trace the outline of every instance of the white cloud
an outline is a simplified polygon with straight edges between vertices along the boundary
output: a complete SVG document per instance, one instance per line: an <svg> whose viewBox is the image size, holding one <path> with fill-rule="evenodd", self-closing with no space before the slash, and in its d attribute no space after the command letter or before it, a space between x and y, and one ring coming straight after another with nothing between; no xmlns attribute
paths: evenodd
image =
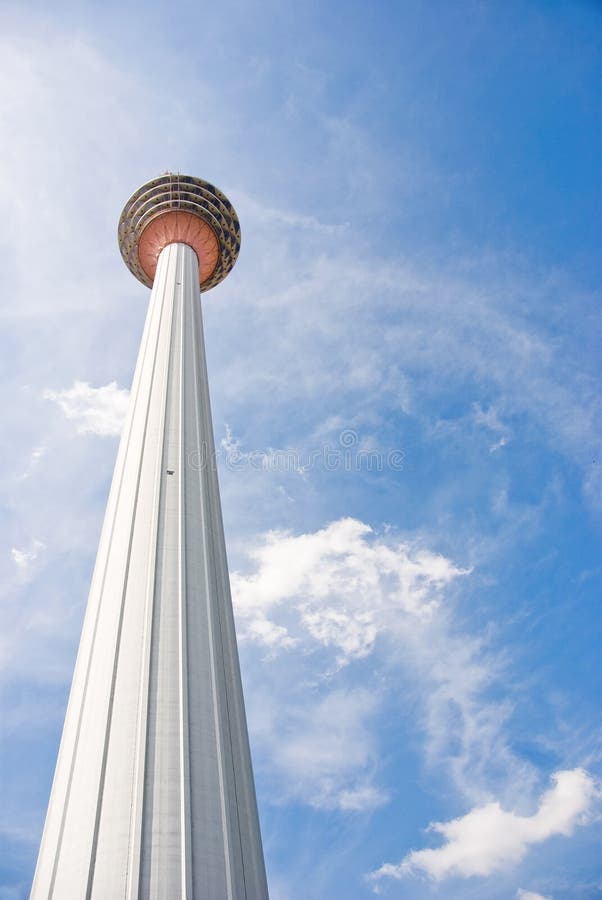
<svg viewBox="0 0 602 900"><path fill-rule="evenodd" d="M40 446L42 447L37 447L32 450L30 457L30 463L32 466L37 465L40 460L44 455L46 451L46 447Z"/></svg>
<svg viewBox="0 0 602 900"><path fill-rule="evenodd" d="M249 574L233 573L231 577L239 637L266 647L272 656L276 650L288 650L285 681L263 699L260 712L253 712L254 731L268 759L267 767L277 782L275 792L321 808L357 811L372 809L387 802L388 794L377 784L378 750L374 721L383 700L382 691L358 688L351 677L339 682L340 688L328 690L335 671L374 652L378 641L389 632L395 644L411 622L427 628L443 598L444 587L465 572L446 559L421 547L396 540L390 530L384 537L356 519L344 518L312 533L269 532L257 545L246 550L254 567ZM322 663L308 662L318 650Z"/></svg>
<svg viewBox="0 0 602 900"><path fill-rule="evenodd" d="M379 538L368 525L352 518L343 518L317 531L296 536L286 532L269 532L262 544L249 551L256 570L246 576L235 571L231 578L236 610L242 622L247 624L242 635L261 640L264 630L269 636L269 643L276 643L274 633L262 625L285 604L288 617L293 609L298 619L289 627L295 627L301 635L336 651L338 666L366 656L373 650L378 635L386 630L392 618L401 622L407 617L428 620L440 602L442 589L454 579L467 573L442 556L402 542L395 543ZM281 631L282 642L291 645L287 629Z"/></svg>
<svg viewBox="0 0 602 900"><path fill-rule="evenodd" d="M490 453L497 453L514 438L509 418L536 425L543 445L561 451L579 463L588 479L596 479L599 468L590 464L600 446L600 403L586 376L575 376L582 364L587 368L591 360L578 361L548 335L544 316L538 322L539 307L556 294L561 285L536 285L538 275L517 274L514 282L501 288L499 268L484 261L465 261L473 273L413 266L388 260L373 261L355 234L350 244L314 254L309 265L309 246L301 256L296 242L281 244L283 258L271 256L269 271L261 271L262 287L252 298L256 325L242 311L234 328L262 328L262 339L270 350L255 371L242 356L224 372L222 388L232 403L257 405L269 383L272 404L276 410L301 400L304 409L313 401L328 412L345 410L344 420L364 419L363 411L406 408L421 422L436 419L448 391L469 383L472 396L480 398L473 408L461 408L462 441L472 444L475 424L491 432ZM526 319L516 300L525 290L533 293L534 318ZM271 328L267 309L287 310L286 320L273 316L280 326ZM254 235L257 253L263 253L262 237ZM399 347L403 347L403 371L399 371ZM313 420L306 431L320 426ZM411 406L403 399L410 392ZM389 323L383 333L383 317Z"/></svg>
<svg viewBox="0 0 602 900"><path fill-rule="evenodd" d="M536 777L533 767L517 758L509 745L506 732L513 705L506 699L491 699L490 692L502 677L502 664L489 652L483 639L456 628L450 591L453 582L469 573L441 555L397 539L391 528L377 534L365 523L350 518L338 520L313 533L270 532L259 543L246 549L254 568L248 573L233 572L231 579L240 638L266 647L272 657L279 649L295 655L288 666L321 652L320 662L302 670L305 678L315 679L319 666L326 681L353 662L373 655L372 668L376 673L384 660L395 668L397 683L403 686L394 703L411 703L413 724L425 736L423 763L434 772L448 772L456 788L473 804L488 796L492 775L511 795L531 788ZM381 684L376 690L380 704L385 700L386 688ZM278 745L280 737L273 731L270 738ZM287 772L293 782L296 776L292 768ZM292 702L286 695L282 705Z"/></svg>
<svg viewBox="0 0 602 900"><path fill-rule="evenodd" d="M29 478L40 463L46 452L46 447L42 446L34 447L29 456L27 467L17 478L20 480L25 480Z"/></svg>
<svg viewBox="0 0 602 900"><path fill-rule="evenodd" d="M230 426L226 423L225 427L226 433L225 437L221 438L220 443L220 447L225 451L227 459L233 456L238 456L240 452L241 442L234 436Z"/></svg>
<svg viewBox="0 0 602 900"><path fill-rule="evenodd" d="M255 640L269 648L276 647L293 647L297 642L288 633L287 629L272 622L265 618L259 617L252 619L245 634L242 636Z"/></svg>
<svg viewBox="0 0 602 900"><path fill-rule="evenodd" d="M256 731L261 744L269 746L269 766L271 777L277 779L280 793L288 799L299 800L317 808L359 812L377 808L388 801L388 795L374 783L378 753L373 721L378 709L379 700L365 688L334 689L319 697L308 688L301 704L290 699L276 708L263 709L263 724Z"/></svg>
<svg viewBox="0 0 602 900"><path fill-rule="evenodd" d="M71 388L60 391L45 390L43 396L57 403L67 418L77 422L77 430L81 433L91 433L103 436L119 436L129 407L129 391L118 387L116 381L96 388L87 383L76 380Z"/></svg>
<svg viewBox="0 0 602 900"><path fill-rule="evenodd" d="M501 419L498 409L493 405L484 410L478 402L473 405L473 416L476 424L484 426L495 434L499 435L498 440L489 447L489 452L492 453L507 445L511 437L511 429Z"/></svg>
<svg viewBox="0 0 602 900"><path fill-rule="evenodd" d="M538 893L518 888L516 895L517 900L553 900L552 896L545 896Z"/></svg>
<svg viewBox="0 0 602 900"><path fill-rule="evenodd" d="M243 449L242 443L233 433L227 422L225 426L226 433L225 437L221 438L219 446L224 453L227 467L236 471L249 470L273 472L304 474L305 470L302 465L299 451L294 449L282 449L270 447L248 451Z"/></svg>
<svg viewBox="0 0 602 900"><path fill-rule="evenodd" d="M23 571L27 570L30 566L38 557L41 551L45 549L45 544L38 540L34 540L28 549L21 549L14 547L11 550L11 555L15 563L20 570Z"/></svg>
<svg viewBox="0 0 602 900"><path fill-rule="evenodd" d="M272 224L278 227L285 226L295 230L304 229L315 232L321 235L339 235L348 228L344 225L330 225L320 221L315 217L301 214L295 211L275 208L260 202L253 196L248 193L238 191L237 207L244 218L256 224Z"/></svg>
<svg viewBox="0 0 602 900"><path fill-rule="evenodd" d="M490 779L494 773L498 786L505 781L511 794L531 789L537 773L514 754L505 735L513 705L506 699L491 699L490 692L502 677L502 664L489 652L483 639L456 628L450 591L454 581L469 573L443 556L397 539L390 528L379 534L358 519L340 519L315 532L296 535L286 532L272 532L246 550L254 568L248 573L233 572L231 578L240 639L265 646L272 656L280 649L309 660L319 650L324 677L328 679L345 666L372 655L374 672L384 659L394 667L403 692L394 701L412 704L412 723L425 736L424 763L434 772L448 771L456 788L473 804L489 796ZM307 677L316 679L316 662L312 663L313 675Z"/></svg>
<svg viewBox="0 0 602 900"><path fill-rule="evenodd" d="M589 809L596 794L595 782L585 770L577 769L556 772L553 776L554 785L541 796L537 811L531 815L507 812L495 801L474 809L464 816L445 823L433 823L429 828L444 837L445 842L441 847L412 851L398 864L385 864L369 876L376 883L383 878L401 878L405 875L421 871L437 881L453 876L486 876L521 861L530 847L557 835L570 836L577 825L583 822L585 814Z"/></svg>

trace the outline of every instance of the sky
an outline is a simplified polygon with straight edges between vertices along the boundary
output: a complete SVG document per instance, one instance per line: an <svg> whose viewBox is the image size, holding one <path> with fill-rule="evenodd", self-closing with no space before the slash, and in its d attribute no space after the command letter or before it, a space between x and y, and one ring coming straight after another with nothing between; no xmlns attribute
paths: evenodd
<svg viewBox="0 0 602 900"><path fill-rule="evenodd" d="M120 261L115 229L124 202L141 183L169 169L205 178L227 193L241 219L243 248L232 274L202 299L228 554L271 900L472 900L588 900L602 895L600 606L602 505L600 242L602 6L592 0L445 0L164 2L4 1L0 8L0 392L2 407L0 494L1 683L0 900L20 900L29 894L95 554L149 295Z"/></svg>

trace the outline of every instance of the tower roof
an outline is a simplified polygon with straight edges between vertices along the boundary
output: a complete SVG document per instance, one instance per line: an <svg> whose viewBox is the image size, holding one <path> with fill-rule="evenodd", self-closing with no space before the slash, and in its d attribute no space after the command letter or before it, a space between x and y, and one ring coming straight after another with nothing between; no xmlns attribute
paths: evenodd
<svg viewBox="0 0 602 900"><path fill-rule="evenodd" d="M152 286L159 254L164 247L173 242L185 243L193 247L199 259L199 279L201 290L206 291L224 279L235 263L240 247L240 224L233 206L223 193L210 183L196 177L171 173L166 173L139 187L126 203L119 221L118 240L123 259L132 273L148 287Z"/></svg>

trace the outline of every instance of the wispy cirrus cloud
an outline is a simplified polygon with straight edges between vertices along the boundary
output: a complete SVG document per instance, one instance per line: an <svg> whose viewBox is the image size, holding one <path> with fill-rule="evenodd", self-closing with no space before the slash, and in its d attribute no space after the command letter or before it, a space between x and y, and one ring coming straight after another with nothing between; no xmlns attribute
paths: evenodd
<svg viewBox="0 0 602 900"><path fill-rule="evenodd" d="M261 712L253 715L256 739L265 756L274 800L298 802L319 809L337 809L343 812L354 813L369 811L388 803L389 792L378 784L379 756L379 742L373 725L379 712L380 698L363 687L346 683L336 687L316 689L306 684L305 692L288 691L278 695L263 695Z"/></svg>
<svg viewBox="0 0 602 900"><path fill-rule="evenodd" d="M545 896L535 892L518 888L516 895L516 900L553 900L552 896Z"/></svg>
<svg viewBox="0 0 602 900"><path fill-rule="evenodd" d="M484 410L478 402L473 405L473 415L476 424L481 425L495 434L498 438L489 448L490 453L496 452L507 444L511 438L512 430L502 420L498 410L493 405Z"/></svg>
<svg viewBox="0 0 602 900"><path fill-rule="evenodd" d="M31 542L28 548L21 548L13 547L11 550L11 556L18 569L25 572L38 557L46 546L42 541L36 539Z"/></svg>

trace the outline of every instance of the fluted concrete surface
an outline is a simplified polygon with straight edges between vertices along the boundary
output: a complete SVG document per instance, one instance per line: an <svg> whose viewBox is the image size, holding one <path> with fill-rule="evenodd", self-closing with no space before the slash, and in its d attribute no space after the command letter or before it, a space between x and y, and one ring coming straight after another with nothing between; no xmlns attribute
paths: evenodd
<svg viewBox="0 0 602 900"><path fill-rule="evenodd" d="M263 900L268 897L242 695L216 470L198 283L198 259L189 245L173 244L161 251L133 384L129 414L123 432L103 526L32 893L32 900Z"/></svg>

